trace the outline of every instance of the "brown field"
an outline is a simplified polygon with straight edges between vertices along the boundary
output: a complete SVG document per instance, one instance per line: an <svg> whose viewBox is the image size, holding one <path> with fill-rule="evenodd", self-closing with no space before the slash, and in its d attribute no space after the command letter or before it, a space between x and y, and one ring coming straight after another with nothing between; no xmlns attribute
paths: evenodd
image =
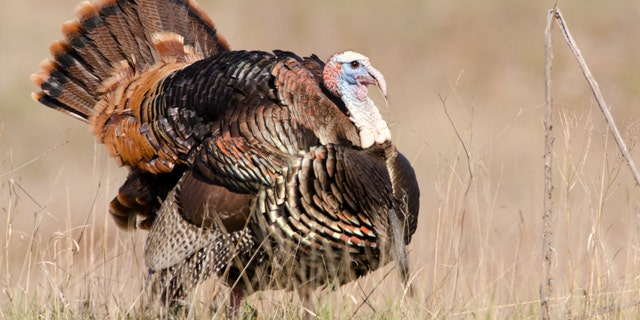
<svg viewBox="0 0 640 320"><path fill-rule="evenodd" d="M381 110L392 127L395 142L415 166L422 192L420 222L409 251L417 295L403 298L398 274L389 266L353 284L349 284L333 292L318 291L320 317L330 319L444 318L533 319L540 317L539 289L542 281L542 226L543 198L544 26L552 1L393 1L199 0L235 49L287 49L303 55L315 53L325 60L331 53L348 49L365 53L386 77L389 89L389 104ZM28 95L35 89L28 77L48 55L48 43L60 37L59 25L72 17L77 0L6 0L0 13L0 285L0 319L45 318L154 318L142 305L140 292L144 285L143 234L118 231L105 208L126 175L95 141L83 123L34 103ZM553 318L640 318L640 193L619 153L588 87L565 43L556 31L554 39L554 208L555 289L551 303ZM636 161L640 162L640 120L640 3L626 0L596 1L560 1L562 11L611 108ZM292 317L298 312L297 297L287 292L256 294L248 300L264 318ZM202 286L194 302L196 318L222 315L211 304L214 282ZM454 127L468 151L468 158Z"/></svg>

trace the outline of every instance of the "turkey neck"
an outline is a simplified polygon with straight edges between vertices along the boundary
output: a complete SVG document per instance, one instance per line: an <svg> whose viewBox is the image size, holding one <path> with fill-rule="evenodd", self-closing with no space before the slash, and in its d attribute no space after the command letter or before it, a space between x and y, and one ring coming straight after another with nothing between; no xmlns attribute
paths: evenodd
<svg viewBox="0 0 640 320"><path fill-rule="evenodd" d="M375 103L366 95L364 100L356 96L357 94L350 93L342 95L342 97L349 112L350 119L357 128L359 132L361 148L367 148L371 146L375 143L383 143L391 139L390 133L387 124L382 117Z"/></svg>

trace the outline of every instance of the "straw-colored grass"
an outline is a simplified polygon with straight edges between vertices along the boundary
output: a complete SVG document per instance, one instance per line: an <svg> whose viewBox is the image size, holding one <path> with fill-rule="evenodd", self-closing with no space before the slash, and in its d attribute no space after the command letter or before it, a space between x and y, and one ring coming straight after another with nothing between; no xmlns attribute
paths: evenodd
<svg viewBox="0 0 640 320"><path fill-rule="evenodd" d="M287 49L301 54L316 53L324 59L336 51L349 49L365 53L385 75L389 88L389 106L381 109L392 126L393 140L414 164L421 187L421 218L409 252L417 295L404 298L397 273L390 265L358 281L334 290L317 291L318 313L322 319L425 319L434 318L537 319L540 315L540 287L542 279L543 152L544 58L543 37L546 15L553 1L486 1L482 2L430 1L262 1L258 0L224 1L200 0L221 31L236 49ZM105 210L127 172L117 167L83 124L31 102L28 94L34 89L27 78L47 55L47 44L60 37L58 25L72 17L77 0L51 1L29 0L4 2L0 18L0 221L0 319L46 318L85 319L157 318L158 311L145 305L141 294L146 278L142 256L145 232L119 232ZM640 314L640 244L639 187L635 187L572 55L557 35L554 40L554 188L555 283L550 305L553 318L638 318ZM610 106L636 161L640 158L637 142L640 126L640 38L633 36L639 32L640 5L623 0L560 3L563 13ZM261 318L296 318L302 314L296 295L283 292L264 292L249 297L246 315L255 309ZM211 281L199 287L192 305L191 318L223 317L224 294L214 297L218 285Z"/></svg>

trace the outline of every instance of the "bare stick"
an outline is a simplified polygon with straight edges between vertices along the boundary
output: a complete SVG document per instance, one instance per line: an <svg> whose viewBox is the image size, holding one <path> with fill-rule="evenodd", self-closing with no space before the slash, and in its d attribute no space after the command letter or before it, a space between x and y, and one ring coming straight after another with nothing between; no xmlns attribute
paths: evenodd
<svg viewBox="0 0 640 320"><path fill-rule="evenodd" d="M553 9L548 12L545 34L545 112L544 117L545 137L544 160L544 168L545 182L544 191L543 238L543 282L540 287L541 305L541 319L547 320L551 319L550 312L550 299L553 293L553 277L554 255L553 249L552 210L552 195L553 191L552 174L552 154L554 139L552 132L552 109L553 105L551 89L551 71L553 54L552 51L552 40L551 35L553 23L553 18L557 11L557 2Z"/></svg>
<svg viewBox="0 0 640 320"><path fill-rule="evenodd" d="M461 145L466 156L467 168L469 175L469 179L467 184L465 188L464 197L466 199L473 181L474 177L473 171L471 167L471 162L469 149L468 149L466 144L456 126L448 111L448 108L446 104L447 99L439 95L438 95L444 110L446 116L455 133L457 138Z"/></svg>
<svg viewBox="0 0 640 320"><path fill-rule="evenodd" d="M633 160L630 155L627 147L618 129L607 105L596 81L592 75L581 53L570 32L560 11L556 9L555 17L561 29L563 35L566 41L577 60L583 73L591 88L597 102L604 115L610 130L617 144L633 175L637 185L640 186L640 174Z"/></svg>

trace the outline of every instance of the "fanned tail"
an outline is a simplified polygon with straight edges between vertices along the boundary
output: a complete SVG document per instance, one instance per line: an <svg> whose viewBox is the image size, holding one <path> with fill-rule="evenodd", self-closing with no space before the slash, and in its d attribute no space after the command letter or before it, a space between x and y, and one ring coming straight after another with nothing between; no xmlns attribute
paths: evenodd
<svg viewBox="0 0 640 320"><path fill-rule="evenodd" d="M204 58L229 49L226 40L218 34L212 21L200 7L192 0L174 0L168 1L146 0L101 0L95 3L84 2L77 9L78 20L68 22L62 25L62 32L65 39L53 42L50 48L52 59L44 61L41 65L42 71L31 76L32 80L41 90L32 95L35 100L51 108L59 110L86 122L94 112L94 108L104 93L104 83L118 73L122 66L128 66L135 72L142 72L163 58L161 50L163 38L172 38L161 35L173 33L182 37L184 47L192 48L194 56Z"/></svg>

